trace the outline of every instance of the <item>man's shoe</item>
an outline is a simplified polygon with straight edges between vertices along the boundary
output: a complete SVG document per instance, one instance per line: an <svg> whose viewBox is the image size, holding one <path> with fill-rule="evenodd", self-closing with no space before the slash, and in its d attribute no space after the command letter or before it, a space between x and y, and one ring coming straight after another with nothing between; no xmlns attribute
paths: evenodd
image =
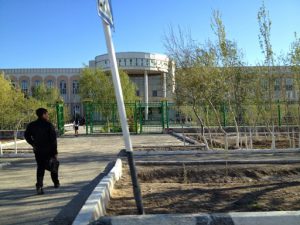
<svg viewBox="0 0 300 225"><path fill-rule="evenodd" d="M39 195L43 195L44 193L43 188L41 187L36 187L37 194Z"/></svg>
<svg viewBox="0 0 300 225"><path fill-rule="evenodd" d="M54 188L59 188L60 187L60 183L56 183L55 185L54 183Z"/></svg>

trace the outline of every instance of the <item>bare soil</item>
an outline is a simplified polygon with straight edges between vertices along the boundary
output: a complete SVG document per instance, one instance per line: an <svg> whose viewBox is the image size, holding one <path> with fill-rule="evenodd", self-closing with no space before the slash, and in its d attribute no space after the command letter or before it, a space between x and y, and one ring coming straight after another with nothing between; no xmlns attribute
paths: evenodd
<svg viewBox="0 0 300 225"><path fill-rule="evenodd" d="M226 212L233 211L239 212L242 211L270 211L293 210L300 210L300 164L295 164L291 165L228 165L227 167L222 165L190 166L185 165L173 166L161 166L157 167L149 166L138 166L138 177L140 182L145 210L147 214L172 213ZM124 176L117 183L107 210L107 215L124 215L137 214L134 200L131 182L127 165L124 165Z"/></svg>

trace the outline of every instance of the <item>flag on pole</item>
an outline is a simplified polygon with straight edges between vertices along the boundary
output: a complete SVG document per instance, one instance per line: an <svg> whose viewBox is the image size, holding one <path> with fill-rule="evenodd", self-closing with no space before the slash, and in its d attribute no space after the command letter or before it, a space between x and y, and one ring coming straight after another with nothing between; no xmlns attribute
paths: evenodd
<svg viewBox="0 0 300 225"><path fill-rule="evenodd" d="M111 0L98 0L98 13L101 18L112 28L114 27L113 20L113 16L111 4Z"/></svg>

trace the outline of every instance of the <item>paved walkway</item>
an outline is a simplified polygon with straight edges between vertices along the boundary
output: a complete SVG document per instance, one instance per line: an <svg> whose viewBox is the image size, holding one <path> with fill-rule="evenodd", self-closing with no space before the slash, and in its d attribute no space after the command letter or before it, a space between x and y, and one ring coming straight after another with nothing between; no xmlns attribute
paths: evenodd
<svg viewBox="0 0 300 225"><path fill-rule="evenodd" d="M36 196L35 187L35 172L36 166L34 158L14 159L8 159L0 158L0 162L11 162L10 166L0 169L0 225L35 224L33 225L47 224L52 220L52 224L70 224L73 218L72 211L79 210L77 203L83 200L78 193L84 193L84 190L90 190L91 180L95 183L99 180L99 175L105 168L109 161L116 159L118 153L124 146L122 136L82 136L76 137L69 135L58 139L59 153L59 159L61 163L60 172L61 189L54 189L51 181L49 172L46 172L44 181L45 195ZM159 145L182 145L182 142L169 135L139 135L132 136L133 146ZM26 144L23 144L18 147L30 147Z"/></svg>

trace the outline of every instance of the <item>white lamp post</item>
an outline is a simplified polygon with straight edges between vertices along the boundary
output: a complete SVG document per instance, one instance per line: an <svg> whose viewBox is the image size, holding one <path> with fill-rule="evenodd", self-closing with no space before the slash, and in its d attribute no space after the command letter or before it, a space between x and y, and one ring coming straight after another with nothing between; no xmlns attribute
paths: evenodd
<svg viewBox="0 0 300 225"><path fill-rule="evenodd" d="M136 170L134 161L133 156L133 150L129 132L126 114L121 84L118 69L116 57L113 43L111 35L111 27L113 27L113 17L111 4L110 0L98 0L97 4L98 8L98 13L102 20L103 27L105 35L106 42L108 54L110 62L110 66L113 80L114 88L117 101L118 111L121 122L122 131L125 143L126 150L131 174L134 195L137 207L139 214L144 214L144 212L141 195L140 187L137 178Z"/></svg>

